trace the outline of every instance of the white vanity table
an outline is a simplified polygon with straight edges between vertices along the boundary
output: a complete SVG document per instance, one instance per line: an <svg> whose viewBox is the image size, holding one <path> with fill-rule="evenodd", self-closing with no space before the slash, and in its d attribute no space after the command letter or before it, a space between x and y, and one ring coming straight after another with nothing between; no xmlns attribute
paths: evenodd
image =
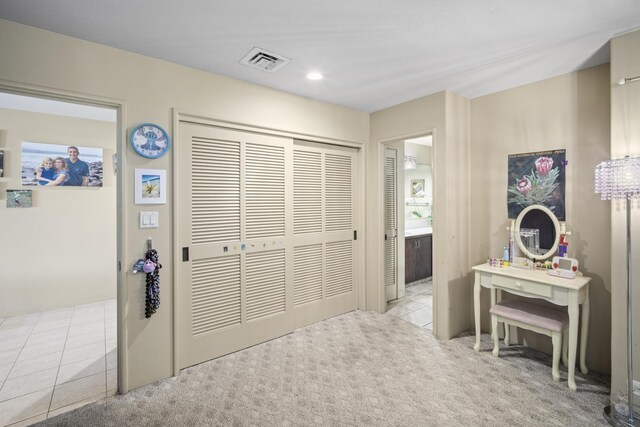
<svg viewBox="0 0 640 427"><path fill-rule="evenodd" d="M579 276L573 279L566 279L549 275L545 272L519 269L512 267L498 268L485 264L472 267L475 273L474 294L474 308L476 335L476 343L473 349L477 352L480 348L480 292L482 287L491 288L491 303L492 307L497 301L496 290L504 291L525 297L543 299L560 306L567 306L569 319L568 366L568 385L571 390L576 390L575 377L575 369L579 316L579 305L582 305L582 318L580 356L580 369L583 374L589 373L585 361L589 319L589 277ZM492 330L492 334L498 332Z"/></svg>

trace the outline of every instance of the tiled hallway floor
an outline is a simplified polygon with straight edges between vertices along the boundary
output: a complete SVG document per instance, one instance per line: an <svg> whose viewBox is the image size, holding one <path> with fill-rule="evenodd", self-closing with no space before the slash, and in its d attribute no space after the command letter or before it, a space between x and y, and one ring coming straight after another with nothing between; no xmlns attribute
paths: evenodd
<svg viewBox="0 0 640 427"><path fill-rule="evenodd" d="M0 318L0 426L15 425L28 425L76 408L90 402L115 394L117 389L116 360L116 300L109 300L104 302L65 308L20 316Z"/></svg>
<svg viewBox="0 0 640 427"><path fill-rule="evenodd" d="M412 283L407 285L405 289L405 297L400 299L388 302L386 314L400 318L426 329L432 330L433 314L433 305L432 278L425 279L427 280Z"/></svg>

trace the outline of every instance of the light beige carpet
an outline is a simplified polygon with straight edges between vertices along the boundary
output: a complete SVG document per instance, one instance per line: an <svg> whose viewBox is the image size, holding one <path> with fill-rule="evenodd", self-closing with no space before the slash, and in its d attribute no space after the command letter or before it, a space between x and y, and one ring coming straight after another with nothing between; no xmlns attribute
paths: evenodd
<svg viewBox="0 0 640 427"><path fill-rule="evenodd" d="M445 342L438 341L427 331L395 317L369 312L356 311L300 329L287 336L184 370L179 376L137 389L125 395L112 397L45 421L41 425L80 426L464 426L592 426L606 424L601 414L610 392L605 378L577 376L578 392L568 390L565 369L560 382L552 381L550 357L522 347L505 348L498 359L492 356L489 336L484 336L481 353L472 352L474 337L470 335Z"/></svg>

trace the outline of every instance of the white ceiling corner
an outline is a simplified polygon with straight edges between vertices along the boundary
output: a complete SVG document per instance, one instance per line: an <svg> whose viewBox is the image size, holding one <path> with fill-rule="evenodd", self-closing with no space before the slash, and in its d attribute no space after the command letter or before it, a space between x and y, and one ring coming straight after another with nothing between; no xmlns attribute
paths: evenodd
<svg viewBox="0 0 640 427"><path fill-rule="evenodd" d="M314 2L295 0L246 0L233 2L218 0L163 1L89 0L3 0L0 4L0 18L87 40L316 99L370 112L433 93L447 90L471 98L548 78L609 61L608 40L614 36L637 28L640 24L640 1L636 0L402 0L326 0ZM272 74L249 68L238 62L255 45L293 60L287 66ZM304 76L311 70L323 72L325 78L319 82L309 82Z"/></svg>

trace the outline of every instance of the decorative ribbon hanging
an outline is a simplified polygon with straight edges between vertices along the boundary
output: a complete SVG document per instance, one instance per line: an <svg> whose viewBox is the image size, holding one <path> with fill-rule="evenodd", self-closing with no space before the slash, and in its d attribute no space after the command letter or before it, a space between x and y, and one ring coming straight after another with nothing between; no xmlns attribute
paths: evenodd
<svg viewBox="0 0 640 427"><path fill-rule="evenodd" d="M145 262L142 270L146 272L146 278L145 317L149 318L156 312L160 305L159 270L162 266L158 261L158 255L156 250L150 248L145 255Z"/></svg>

